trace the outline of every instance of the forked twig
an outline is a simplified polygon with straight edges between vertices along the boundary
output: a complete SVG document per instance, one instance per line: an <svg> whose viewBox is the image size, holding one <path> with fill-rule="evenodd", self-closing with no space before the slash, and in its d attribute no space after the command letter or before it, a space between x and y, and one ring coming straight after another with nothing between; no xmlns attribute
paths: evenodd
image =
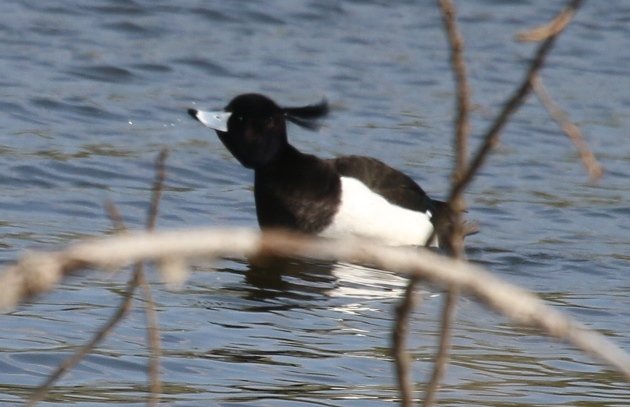
<svg viewBox="0 0 630 407"><path fill-rule="evenodd" d="M144 275L143 264L140 260L135 264L132 276L128 282L121 302L112 316L94 335L91 340L62 362L43 384L39 386L29 399L26 406L33 406L47 395L52 385L69 371L97 346L127 314L131 308L133 295L138 285L142 286L145 299L145 313L147 317L147 327L149 346L151 354L149 361L150 395L147 405L156 406L159 402L159 395L161 391L161 382L159 376L160 343L155 306L151 293L150 287ZM164 165L167 155L167 150L163 148L156 161L156 178L153 185L151 202L149 208L147 220L147 229L151 230L155 227L161 193L165 177ZM117 232L122 233L126 231L123 219L116 207L110 200L105 203L106 212L112 221Z"/></svg>
<svg viewBox="0 0 630 407"><path fill-rule="evenodd" d="M454 213L453 227L450 234L448 247L454 256L459 258L464 256L464 228L461 213L466 207L462 192L484 163L486 157L498 140L501 130L511 115L522 103L533 85L531 81L539 71L558 34L568 25L582 0L571 1L547 26L546 35L539 38L546 40L538 49L523 81L508 101L484 137L484 141L466 171L466 143L469 129L468 116L470 105L465 63L463 56L463 40L457 28L454 4L449 0L438 0L451 50L451 61L457 89L457 113L455 121L455 162L452 187L448 202ZM438 387L445 370L448 356L450 337L450 327L459 294L456 290L449 290L443 312L438 354L425 396L424 407L433 405ZM539 30L539 35L543 32Z"/></svg>
<svg viewBox="0 0 630 407"><path fill-rule="evenodd" d="M567 115L552 99L543 84L539 75L535 75L531 81L534 92L553 120L557 123L567 136L574 144L578 151L582 163L590 177L591 181L597 181L603 174L603 169L592 151L587 144L583 135L579 128L569 119Z"/></svg>
<svg viewBox="0 0 630 407"><path fill-rule="evenodd" d="M468 185L474 176L484 163L489 153L497 143L499 139L500 133L509 118L523 102L528 95L531 89L531 80L541 69L548 53L552 47L556 39L566 26L566 24L558 25L558 29L545 38L538 48L532 61L521 83L507 101L495 120L485 134L483 142L477 151L467 169L461 178L451 190L449 197L449 203L453 203ZM566 10L573 10L573 14L580 6L583 0L571 0L565 8L559 13L566 13Z"/></svg>

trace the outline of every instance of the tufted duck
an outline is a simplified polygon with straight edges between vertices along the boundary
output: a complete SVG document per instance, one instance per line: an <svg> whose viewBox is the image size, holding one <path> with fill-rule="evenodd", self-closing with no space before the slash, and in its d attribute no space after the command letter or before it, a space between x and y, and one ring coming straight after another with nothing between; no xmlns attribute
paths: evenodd
<svg viewBox="0 0 630 407"><path fill-rule="evenodd" d="M445 203L429 198L420 186L408 176L376 159L362 156L344 156L332 159L323 159L299 151L287 141L286 120L310 129L317 129L317 119L327 114L328 106L325 100L318 104L301 107L281 107L268 97L258 94L244 94L236 97L222 111L212 112L189 109L188 113L203 124L215 130L223 144L241 164L255 171L254 191L258 221L261 228L284 228L325 237L361 236L374 239L390 245L424 245L433 233L434 227L439 223L440 227L431 244L436 247L450 219L450 211Z"/></svg>

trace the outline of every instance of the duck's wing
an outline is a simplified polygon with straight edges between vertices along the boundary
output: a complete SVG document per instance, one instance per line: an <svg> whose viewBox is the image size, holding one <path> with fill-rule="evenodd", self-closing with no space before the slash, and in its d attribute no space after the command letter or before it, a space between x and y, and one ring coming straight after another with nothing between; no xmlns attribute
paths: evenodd
<svg viewBox="0 0 630 407"><path fill-rule="evenodd" d="M430 211L434 214L438 209L433 200L429 198L422 188L412 179L403 173L374 158L359 156L344 156L329 160L340 176L354 178L360 181L373 191L382 196L389 202L395 205L408 209L424 213Z"/></svg>

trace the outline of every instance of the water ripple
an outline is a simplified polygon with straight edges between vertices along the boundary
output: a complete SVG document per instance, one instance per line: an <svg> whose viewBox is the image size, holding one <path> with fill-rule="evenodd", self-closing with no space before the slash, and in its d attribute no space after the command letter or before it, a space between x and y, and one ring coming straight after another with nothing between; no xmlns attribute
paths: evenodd
<svg viewBox="0 0 630 407"><path fill-rule="evenodd" d="M102 65L100 66L81 66L68 71L68 73L87 79L117 84L124 84L132 81L135 75L130 71L121 67L106 65Z"/></svg>

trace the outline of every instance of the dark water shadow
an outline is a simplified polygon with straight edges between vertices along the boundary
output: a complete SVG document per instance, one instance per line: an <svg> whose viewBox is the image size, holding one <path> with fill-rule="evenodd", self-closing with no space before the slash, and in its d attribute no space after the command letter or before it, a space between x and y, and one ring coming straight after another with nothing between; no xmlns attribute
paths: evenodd
<svg viewBox="0 0 630 407"><path fill-rule="evenodd" d="M299 259L268 258L264 259L257 259L246 263L245 278L245 284L243 288L246 292L246 299L266 302L270 300L285 299L303 301L323 300L327 298L326 293L335 288L336 279L332 272L335 266L335 262L318 262Z"/></svg>
<svg viewBox="0 0 630 407"><path fill-rule="evenodd" d="M389 271L340 262L308 260L304 259L266 258L238 262L243 268L228 267L217 271L244 275L243 281L224 287L230 291L238 293L240 297L248 302L247 310L263 312L273 310L281 310L305 308L311 307L318 303L336 304L350 301L399 298L407 282L406 277Z"/></svg>

